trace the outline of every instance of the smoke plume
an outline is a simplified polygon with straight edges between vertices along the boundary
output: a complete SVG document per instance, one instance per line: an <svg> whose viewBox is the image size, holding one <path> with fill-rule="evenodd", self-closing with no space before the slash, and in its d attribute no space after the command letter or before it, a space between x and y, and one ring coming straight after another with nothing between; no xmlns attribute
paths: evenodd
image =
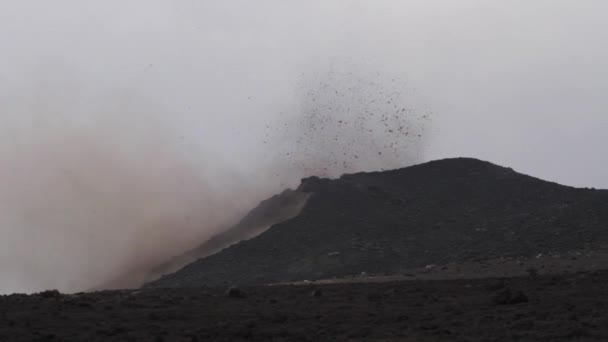
<svg viewBox="0 0 608 342"><path fill-rule="evenodd" d="M73 292L91 288L133 269L152 267L196 246L234 222L263 199L312 175L335 177L343 173L399 167L421 161L429 113L399 70L385 63L379 68L374 55L364 54L353 33L367 31L366 25L353 24L343 11L352 11L351 20L362 12L344 2L288 5L281 1L250 2L128 1L96 2L63 0L51 2L23 1L0 4L0 40L4 54L0 70L0 292L29 292L52 288Z"/></svg>

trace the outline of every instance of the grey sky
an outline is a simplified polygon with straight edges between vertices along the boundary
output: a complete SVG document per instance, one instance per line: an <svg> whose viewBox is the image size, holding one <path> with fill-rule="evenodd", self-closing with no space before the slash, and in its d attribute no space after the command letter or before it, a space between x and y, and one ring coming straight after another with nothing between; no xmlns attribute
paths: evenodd
<svg viewBox="0 0 608 342"><path fill-rule="evenodd" d="M608 7L603 1L475 1L147 1L2 1L0 40L3 47L2 92L6 95L32 85L62 79L77 88L89 86L92 98L101 90L126 88L170 112L178 126L180 119L189 120L190 128L198 132L208 127L234 125L233 120L256 121L262 116L273 116L285 100L296 77L326 63L331 58L349 57L405 76L425 98L434 113L437 130L427 158L460 155L478 156L567 184L608 187L605 178L606 162L600 153L608 118L605 114L607 31L602 15ZM222 130L211 129L209 134L225 135ZM206 114L193 119L192 111ZM219 139L219 145L226 148L225 139Z"/></svg>
<svg viewBox="0 0 608 342"><path fill-rule="evenodd" d="M287 165L261 143L267 126L285 123L283 115L299 115L303 81L320 78L333 67L350 66L395 77L407 83L407 99L415 110L433 112L423 145L424 159L403 160L405 164L443 157L468 156L489 160L532 175L570 185L608 188L608 161L603 150L607 139L608 29L605 19L606 1L511 0L505 1L459 0L290 1L82 0L0 0L0 164L9 166L0 170L0 277L0 291L53 287L81 290L132 266L132 259L142 265L175 254L210 234L219 224L231 221L256 202L307 175L287 167L277 177L272 174ZM114 247L112 257L105 261L108 245ZM201 220L207 224L201 233Z"/></svg>

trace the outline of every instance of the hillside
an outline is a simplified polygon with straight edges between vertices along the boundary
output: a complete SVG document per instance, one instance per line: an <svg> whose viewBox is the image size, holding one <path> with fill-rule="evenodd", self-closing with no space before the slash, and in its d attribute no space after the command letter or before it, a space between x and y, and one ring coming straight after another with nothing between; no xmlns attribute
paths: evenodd
<svg viewBox="0 0 608 342"><path fill-rule="evenodd" d="M250 239L263 232L271 226L289 219L297 215L305 204L310 194L291 190L286 190L262 202L252 210L235 225L211 238L195 248L154 267L141 267L133 269L92 290L135 288L139 287L145 283L156 280L165 274L171 273L198 259L206 257L243 240Z"/></svg>
<svg viewBox="0 0 608 342"><path fill-rule="evenodd" d="M312 194L300 214L269 229L256 237L233 245L216 254L198 260L177 271L145 286L150 287L186 287L208 285L272 283L333 278L365 273L372 274L399 273L409 268L517 256L533 256L539 254L564 253L574 250L597 250L608 241L608 191L567 187L521 174L510 169L474 159L459 158L436 161L397 170L347 175L335 180L315 178L304 179L297 191Z"/></svg>

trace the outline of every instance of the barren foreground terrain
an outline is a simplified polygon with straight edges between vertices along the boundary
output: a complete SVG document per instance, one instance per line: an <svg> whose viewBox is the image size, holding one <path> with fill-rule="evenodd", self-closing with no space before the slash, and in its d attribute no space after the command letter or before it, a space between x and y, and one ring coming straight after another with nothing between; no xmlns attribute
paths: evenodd
<svg viewBox="0 0 608 342"><path fill-rule="evenodd" d="M608 271L597 271L556 275L539 275L499 279L420 280L385 282L260 286L239 289L211 288L154 289L113 291L67 295L51 292L34 295L14 295L0 297L0 341L332 341L337 340L366 341L608 341Z"/></svg>

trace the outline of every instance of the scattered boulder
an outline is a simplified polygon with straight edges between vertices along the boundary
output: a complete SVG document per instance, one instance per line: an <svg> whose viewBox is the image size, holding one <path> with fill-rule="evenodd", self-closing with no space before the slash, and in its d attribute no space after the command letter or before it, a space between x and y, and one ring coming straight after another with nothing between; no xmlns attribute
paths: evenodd
<svg viewBox="0 0 608 342"><path fill-rule="evenodd" d="M493 303L497 305L513 305L517 304L526 303L530 300L528 298L522 290L513 291L507 288L499 292L495 295L493 299Z"/></svg>
<svg viewBox="0 0 608 342"><path fill-rule="evenodd" d="M247 297L247 293L237 287L231 287L226 291L225 295L230 298L245 298Z"/></svg>
<svg viewBox="0 0 608 342"><path fill-rule="evenodd" d="M61 293L57 290L48 290L46 291L41 292L38 294L40 297L47 298L57 298L61 296Z"/></svg>
<svg viewBox="0 0 608 342"><path fill-rule="evenodd" d="M485 286L486 290L491 291L497 291L505 288L505 284L504 281L500 280L495 281L491 282Z"/></svg>
<svg viewBox="0 0 608 342"><path fill-rule="evenodd" d="M529 276L535 277L538 276L539 272L537 269L533 268L529 268L525 271L527 272Z"/></svg>

